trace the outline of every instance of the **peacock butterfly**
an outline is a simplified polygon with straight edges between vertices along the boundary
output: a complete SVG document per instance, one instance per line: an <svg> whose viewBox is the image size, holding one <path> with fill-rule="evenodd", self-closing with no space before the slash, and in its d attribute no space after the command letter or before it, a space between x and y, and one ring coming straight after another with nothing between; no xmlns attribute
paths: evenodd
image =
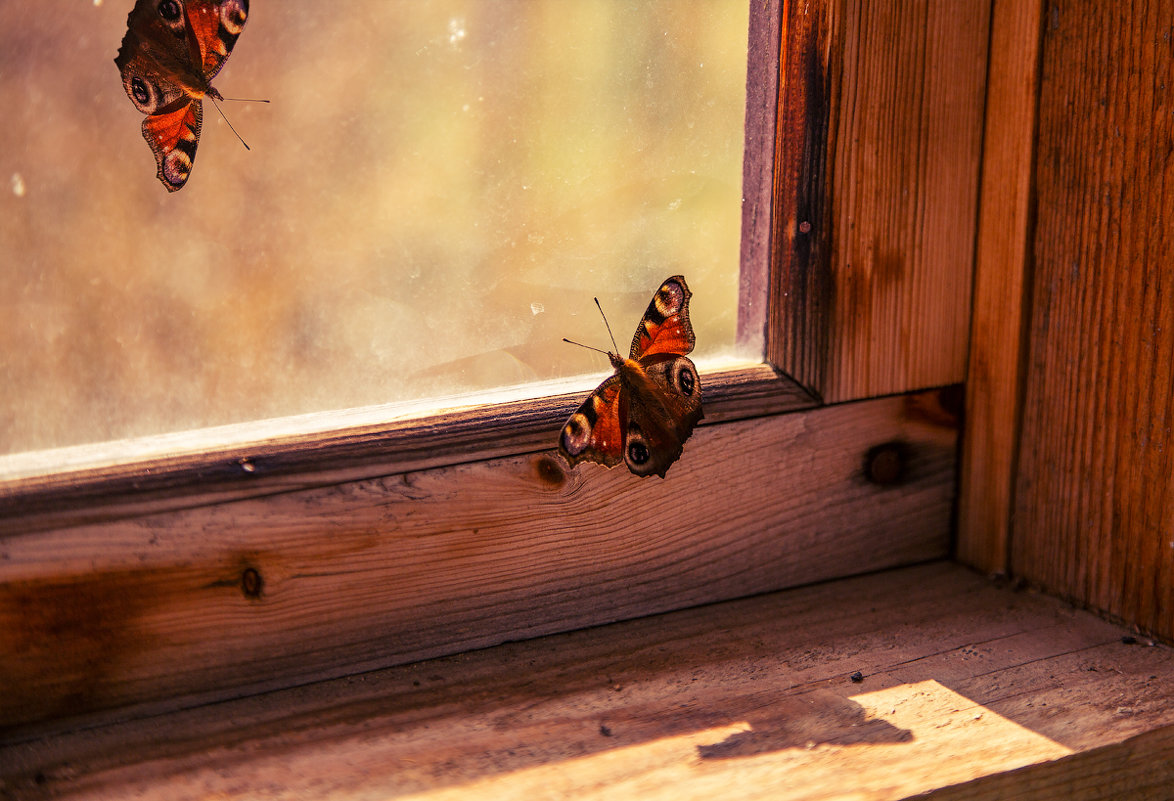
<svg viewBox="0 0 1174 801"><path fill-rule="evenodd" d="M202 96L224 99L211 83L228 58L247 20L249 0L138 0L128 16L128 29L115 60L126 92L137 109L147 115L142 124L142 134L155 156L158 166L157 177L171 193L184 187L192 168L202 124Z"/></svg>
<svg viewBox="0 0 1174 801"><path fill-rule="evenodd" d="M623 460L633 474L643 477L655 474L664 478L669 467L680 457L685 442L702 416L701 385L695 365L685 356L694 349L695 337L689 318L688 306L691 293L682 275L667 278L653 296L634 335L628 359L606 352L616 372L598 386L570 417L559 435L559 452L573 466L582 461L593 461L611 468Z"/></svg>

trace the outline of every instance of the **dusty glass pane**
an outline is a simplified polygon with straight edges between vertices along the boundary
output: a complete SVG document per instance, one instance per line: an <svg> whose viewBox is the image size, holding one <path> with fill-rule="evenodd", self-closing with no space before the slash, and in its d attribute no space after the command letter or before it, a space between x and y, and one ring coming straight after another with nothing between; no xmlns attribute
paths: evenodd
<svg viewBox="0 0 1174 801"><path fill-rule="evenodd" d="M207 99L194 169L180 192L166 192L113 59L125 34L131 0L0 1L0 343L0 454L301 413L460 393L609 369L602 356L561 343L563 335L602 346L608 341L590 298L598 294L623 346L660 279L680 271L690 280L700 363L733 355L736 313L747 14L745 0L478 2L253 0L245 28L213 85L226 97L269 98L270 104L224 102L221 107L252 150L243 148Z"/></svg>

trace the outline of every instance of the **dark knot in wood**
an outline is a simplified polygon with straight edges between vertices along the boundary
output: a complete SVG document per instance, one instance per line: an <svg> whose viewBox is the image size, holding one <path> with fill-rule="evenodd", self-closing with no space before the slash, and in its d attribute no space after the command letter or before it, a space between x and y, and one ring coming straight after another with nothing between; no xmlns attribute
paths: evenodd
<svg viewBox="0 0 1174 801"><path fill-rule="evenodd" d="M263 591L263 580L261 575L258 570L252 567L248 567L242 572L241 585L242 591L247 598L254 599L259 599Z"/></svg>
<svg viewBox="0 0 1174 801"><path fill-rule="evenodd" d="M865 475L870 482L882 486L890 486L900 483L905 474L908 459L907 448L902 442L888 442L870 448L866 455L865 462Z"/></svg>
<svg viewBox="0 0 1174 801"><path fill-rule="evenodd" d="M567 478L566 472L555 459L549 456L540 456L535 463L535 469L538 480L552 488L557 488L562 486L566 482Z"/></svg>

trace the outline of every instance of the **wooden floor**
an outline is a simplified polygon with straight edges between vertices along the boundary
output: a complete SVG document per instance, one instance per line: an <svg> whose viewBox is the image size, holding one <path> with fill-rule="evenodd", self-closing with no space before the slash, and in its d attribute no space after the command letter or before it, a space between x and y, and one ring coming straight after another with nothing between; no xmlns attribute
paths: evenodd
<svg viewBox="0 0 1174 801"><path fill-rule="evenodd" d="M585 798L628 799L898 799L921 793L946 799L1047 799L1174 798L1174 651L1041 595L1004 588L949 563L934 563L504 646L182 712L24 741L11 731L0 751L0 798L210 799Z"/></svg>

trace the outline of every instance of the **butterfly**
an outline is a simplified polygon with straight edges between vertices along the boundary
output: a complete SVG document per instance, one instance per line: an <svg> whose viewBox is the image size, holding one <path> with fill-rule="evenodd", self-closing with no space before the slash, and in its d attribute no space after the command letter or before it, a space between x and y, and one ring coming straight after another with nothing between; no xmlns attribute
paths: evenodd
<svg viewBox="0 0 1174 801"><path fill-rule="evenodd" d="M701 387L695 364L685 356L694 349L695 337L689 318L688 306L691 293L682 275L667 278L653 296L634 335L628 359L606 352L616 372L598 386L569 418L560 433L559 453L573 466L582 461L592 461L611 467L623 460L633 474L643 477L655 474L664 478L669 467L680 457L685 442L702 416Z"/></svg>
<svg viewBox="0 0 1174 801"><path fill-rule="evenodd" d="M115 60L126 92L137 109L147 115L142 124L142 134L155 156L158 166L157 177L171 193L185 186L192 169L202 123L202 96L223 100L211 83L229 56L246 22L249 8L248 0L138 0L128 16L128 29Z"/></svg>

